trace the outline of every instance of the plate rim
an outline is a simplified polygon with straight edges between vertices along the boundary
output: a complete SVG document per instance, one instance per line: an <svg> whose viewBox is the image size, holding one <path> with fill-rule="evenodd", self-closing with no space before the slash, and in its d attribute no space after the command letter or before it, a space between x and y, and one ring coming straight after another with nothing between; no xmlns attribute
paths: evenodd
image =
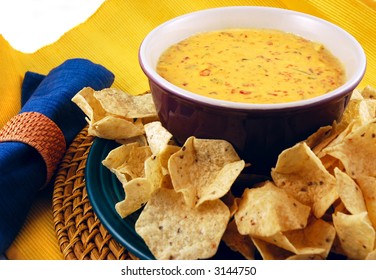
<svg viewBox="0 0 376 280"><path fill-rule="evenodd" d="M128 218L122 219L115 210L115 201L113 201L113 208L110 210L111 207L103 208L106 204L100 203L104 200L99 196L102 194L106 197L105 202L109 203L110 195L114 195L114 193L107 193L103 191L102 187L96 187L94 186L103 184L104 178L110 179L113 185L119 185L120 183L116 184L117 180L116 175L104 166L100 165L92 166L93 163L99 161L94 159L100 158L100 162L106 157L109 151L109 146L114 147L119 144L112 140L95 137L91 146L87 157L87 161L84 174L87 193L94 212L105 228L117 242L118 242L127 250L141 260L154 260L154 257L143 240L129 224L133 222ZM127 233L131 233L134 238L138 238L138 243L143 243L146 247L141 249L120 233L118 230L120 226L127 229ZM109 211L114 215L111 216L117 216L116 222L120 224L114 224L113 220L107 216L106 211ZM93 167L98 173L94 172Z"/></svg>

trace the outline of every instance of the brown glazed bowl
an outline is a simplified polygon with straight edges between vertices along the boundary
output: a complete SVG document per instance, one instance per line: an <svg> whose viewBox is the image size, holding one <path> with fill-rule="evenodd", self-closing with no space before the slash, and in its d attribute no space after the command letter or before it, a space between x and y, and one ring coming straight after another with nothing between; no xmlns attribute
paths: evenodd
<svg viewBox="0 0 376 280"><path fill-rule="evenodd" d="M298 12L278 8L249 6L232 6L198 11L180 16L164 23L153 30L144 38L139 51L139 59L141 67L148 79L153 97L161 123L172 133L178 142L182 144L190 136L202 138L224 139L231 142L241 157L252 166L254 173L269 174L270 168L274 166L278 155L283 149L287 148L304 139L320 127L331 124L335 120L340 120L353 91L358 85L364 75L366 67L366 57L360 44L347 32L335 25L322 19ZM203 31L217 30L226 28L260 28L277 29L295 34L316 42L320 42L334 54L342 63L346 72L346 83L336 89L324 95L307 100L276 104L251 104L223 101L202 96L185 90L170 83L157 74L156 67L160 54L170 46L190 36Z"/></svg>

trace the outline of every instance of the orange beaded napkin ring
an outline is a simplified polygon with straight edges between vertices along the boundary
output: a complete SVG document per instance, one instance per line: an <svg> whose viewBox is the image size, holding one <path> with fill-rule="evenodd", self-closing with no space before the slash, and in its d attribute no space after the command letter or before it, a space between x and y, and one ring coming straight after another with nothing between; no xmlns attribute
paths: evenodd
<svg viewBox="0 0 376 280"><path fill-rule="evenodd" d="M33 112L26 112L17 115L10 119L0 131L0 142L13 141L21 142L29 145L37 150L45 162L46 166L46 177L45 186L50 181L59 163L63 157L66 150L66 144L64 136L59 127L50 119L41 113Z"/></svg>

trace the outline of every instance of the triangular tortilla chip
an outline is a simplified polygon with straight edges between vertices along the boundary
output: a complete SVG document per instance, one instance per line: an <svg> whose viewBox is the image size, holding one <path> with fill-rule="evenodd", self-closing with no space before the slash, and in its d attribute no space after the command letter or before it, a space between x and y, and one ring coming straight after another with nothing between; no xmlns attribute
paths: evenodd
<svg viewBox="0 0 376 280"><path fill-rule="evenodd" d="M230 216L229 210L225 204L219 200L208 201L195 208L187 206L181 193L177 193L174 189L158 188L152 195L149 201L141 213L135 225L135 230L143 239L153 254L158 259L206 259L211 257L217 252L219 244L228 224Z"/></svg>
<svg viewBox="0 0 376 280"><path fill-rule="evenodd" d="M307 221L310 214L310 207L303 204L298 201L282 189L278 188L271 182L266 182L263 186L256 188L246 189L243 194L240 202L238 211L234 215L239 232L244 235L249 235L259 237L270 237L280 232L303 228L307 225Z"/></svg>
<svg viewBox="0 0 376 280"><path fill-rule="evenodd" d="M325 148L324 151L330 155L340 160L344 166L348 175L355 179L360 176L371 176L376 177L376 157L372 155L376 155L376 118L370 122L354 130L345 137L342 142L334 146Z"/></svg>
<svg viewBox="0 0 376 280"><path fill-rule="evenodd" d="M276 185L284 190L289 194L302 203L308 206L312 207L312 211L316 218L322 217L327 210L333 203L338 198L338 194L336 190L336 180L325 168L320 160L304 142L297 144L291 148L285 150L279 155L276 167L272 169L271 175Z"/></svg>
<svg viewBox="0 0 376 280"><path fill-rule="evenodd" d="M170 157L168 163L168 168L174 187L177 192L182 192L187 203L192 207L197 206L208 200L214 200L219 198L226 194L230 189L235 179L239 176L245 165L244 161L240 159L231 144L223 140L216 140L198 139L194 137L189 137L181 149Z"/></svg>
<svg viewBox="0 0 376 280"><path fill-rule="evenodd" d="M370 222L368 217L367 212L351 215L344 214L340 212L336 212L338 213L333 214L333 222L341 244L342 249L345 253L350 259L365 259L370 252L374 250L375 238L375 231Z"/></svg>

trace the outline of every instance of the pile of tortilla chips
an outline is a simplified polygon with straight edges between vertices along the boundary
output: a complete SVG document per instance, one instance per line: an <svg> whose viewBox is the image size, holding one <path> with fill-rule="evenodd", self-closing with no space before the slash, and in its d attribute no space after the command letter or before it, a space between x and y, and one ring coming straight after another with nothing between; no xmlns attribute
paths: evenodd
<svg viewBox="0 0 376 280"><path fill-rule="evenodd" d="M157 259L206 259L215 255L221 241L247 259L254 259L258 253L264 259L323 259L331 257L354 259L376 259L376 253L376 99L376 91L369 86L360 92L355 90L341 122L321 128L307 139L282 152L275 166L271 171L271 179L244 190L242 197L233 197L231 187L246 165L239 157L230 143L223 140L188 138L181 147L173 141L173 137L158 120L150 92L139 95L131 95L112 88L96 91L90 88L84 88L72 99L86 114L89 127L88 134L117 141L122 144L110 152L102 163L117 176L125 191L125 198L114 206L118 214L123 218L141 209L135 229Z"/></svg>

